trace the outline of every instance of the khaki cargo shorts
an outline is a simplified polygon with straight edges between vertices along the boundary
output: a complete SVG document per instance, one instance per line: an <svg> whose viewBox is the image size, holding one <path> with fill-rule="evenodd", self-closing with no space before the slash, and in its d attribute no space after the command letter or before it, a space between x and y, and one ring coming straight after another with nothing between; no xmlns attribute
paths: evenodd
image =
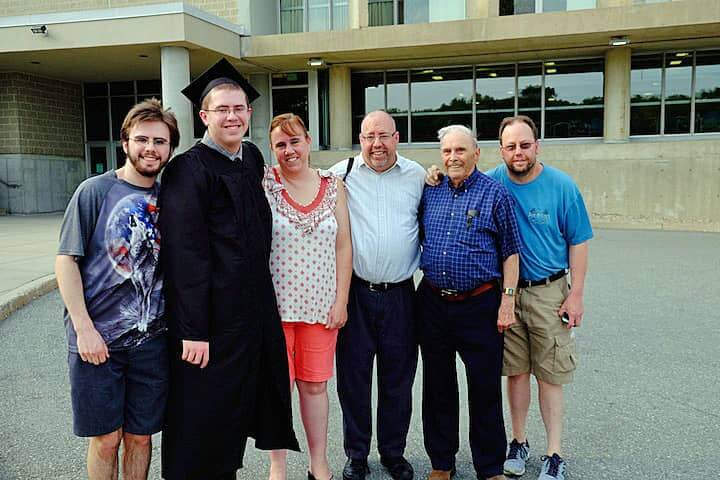
<svg viewBox="0 0 720 480"><path fill-rule="evenodd" d="M515 310L517 322L504 333L504 353L503 376L510 376L531 373L538 379L551 384L567 384L571 382L576 365L576 349L574 329L567 329L557 313L569 292L567 276L548 284L519 289L516 295L516 306Z"/></svg>

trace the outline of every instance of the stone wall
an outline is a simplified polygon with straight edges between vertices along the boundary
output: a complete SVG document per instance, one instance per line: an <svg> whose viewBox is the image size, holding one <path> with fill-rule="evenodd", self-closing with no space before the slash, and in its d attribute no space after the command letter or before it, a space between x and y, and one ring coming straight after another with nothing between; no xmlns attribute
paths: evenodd
<svg viewBox="0 0 720 480"><path fill-rule="evenodd" d="M80 85L18 73L0 73L0 181L0 209L9 213L24 214L62 211L75 188L84 177L85 171L83 137L82 97Z"/></svg>
<svg viewBox="0 0 720 480"><path fill-rule="evenodd" d="M75 157L83 156L83 133L82 100L81 85L19 73L0 73L0 125L3 131L0 135L0 154L36 154Z"/></svg>

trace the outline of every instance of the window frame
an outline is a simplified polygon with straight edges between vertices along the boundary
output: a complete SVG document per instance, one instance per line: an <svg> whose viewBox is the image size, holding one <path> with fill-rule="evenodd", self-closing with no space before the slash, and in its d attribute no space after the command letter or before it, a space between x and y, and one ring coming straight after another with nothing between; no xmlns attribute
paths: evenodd
<svg viewBox="0 0 720 480"><path fill-rule="evenodd" d="M695 132L696 115L697 59L697 52L717 51L720 55L720 49L716 48L699 48L697 49L678 49L658 51L639 52L632 57L641 57L655 55L662 55L661 67L660 112L660 116L659 120L660 126L659 133L655 134L629 134L629 139L634 140L671 138L714 136L719 136L720 132ZM692 56L691 68L690 95L689 101L690 105L689 131L686 133L665 133L666 94L667 92L667 64L669 56L679 53L687 53ZM642 106L642 103L632 103L632 96L630 99L630 118L632 122L632 110L634 106ZM632 132L632 123L629 128Z"/></svg>
<svg viewBox="0 0 720 480"><path fill-rule="evenodd" d="M547 62L594 60L602 60L603 64L602 74L603 78L603 104L597 107L604 113L605 109L605 87L606 77L604 57L592 56L580 56L582 57L559 58L552 57L539 60L511 62L497 62L477 64L468 64L416 67L403 69L370 69L353 71L354 74L383 73L383 109L387 110L387 72L407 72L408 84L408 111L405 115L408 123L408 135L407 141L399 143L405 147L416 147L420 148L437 146L438 142L413 142L411 121L412 109L412 92L411 75L412 71L427 69L454 68L472 68L472 122L471 129L476 136L477 124L477 107L476 103L477 89L477 68L514 65L514 88L513 115L519 115L519 94L518 90L520 65L534 64L541 66L541 84L540 123L538 127L539 139L546 143L594 143L603 142L605 126L603 119L603 135L597 136L545 138L545 117L546 105L545 92L546 78L545 67ZM497 140L479 140L480 143L490 143L497 142ZM359 143L353 143L353 148L359 148Z"/></svg>
<svg viewBox="0 0 720 480"><path fill-rule="evenodd" d="M309 13L310 7L309 0L302 0L302 6L298 8L288 9L283 10L281 0L276 0L277 12L277 31L281 34L304 33L311 32L310 27L310 17ZM302 32L284 32L282 22L282 11L292 11L301 10L303 18L302 22L303 28ZM336 29L335 22L335 15L334 10L336 6L335 4L336 0L324 0L327 2L329 27L328 30L311 30L314 31L332 31ZM345 0L348 10L350 6L350 0ZM346 28L348 23L346 18Z"/></svg>

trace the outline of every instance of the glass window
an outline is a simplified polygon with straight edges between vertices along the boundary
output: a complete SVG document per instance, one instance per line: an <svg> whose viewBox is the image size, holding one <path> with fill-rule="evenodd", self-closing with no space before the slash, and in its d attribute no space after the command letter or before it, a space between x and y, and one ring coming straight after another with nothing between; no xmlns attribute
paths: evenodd
<svg viewBox="0 0 720 480"><path fill-rule="evenodd" d="M396 23L395 12L395 0L368 0L368 18L369 26L375 26L392 25ZM402 23L400 20L397 23Z"/></svg>
<svg viewBox="0 0 720 480"><path fill-rule="evenodd" d="M104 146L92 146L89 148L90 164L90 171L91 175L96 175L104 173L107 171L108 167L107 148Z"/></svg>
<svg viewBox="0 0 720 480"><path fill-rule="evenodd" d="M720 49L715 51L696 52L695 95L695 133L720 132Z"/></svg>
<svg viewBox="0 0 720 480"><path fill-rule="evenodd" d="M594 137L603 136L603 77L604 61L599 59L585 60L545 62L545 123L544 138Z"/></svg>
<svg viewBox="0 0 720 480"><path fill-rule="evenodd" d="M528 64L518 64L518 114L524 115L531 118L542 133L541 111L542 105L542 63L530 63Z"/></svg>
<svg viewBox="0 0 720 480"><path fill-rule="evenodd" d="M688 52L666 53L665 62L665 134L671 134L690 133L690 127L692 76L692 54Z"/></svg>
<svg viewBox="0 0 720 480"><path fill-rule="evenodd" d="M471 67L448 69L429 69L411 72L411 142L432 142L437 141L437 132L440 128L452 124L460 124L470 127L472 123L472 102L473 88Z"/></svg>
<svg viewBox="0 0 720 480"><path fill-rule="evenodd" d="M280 0L280 21L281 33L287 33L304 32L304 16L303 14L304 0Z"/></svg>
<svg viewBox="0 0 720 480"><path fill-rule="evenodd" d="M273 89L272 94L273 111L272 114L274 116L285 113L294 113L302 118L307 128L309 129L308 98L307 88L301 89L294 88L290 89Z"/></svg>
<svg viewBox="0 0 720 480"><path fill-rule="evenodd" d="M109 129L109 107L107 97L102 97L98 98L85 98L85 120L87 141L105 141L110 140Z"/></svg>
<svg viewBox="0 0 720 480"><path fill-rule="evenodd" d="M424 23L465 19L465 0L368 0L369 26L375 26L399 24Z"/></svg>
<svg viewBox="0 0 720 480"><path fill-rule="evenodd" d="M404 5L404 21L409 24L414 23L427 23L429 20L429 4L430 0L405 0ZM445 3L451 3L450 1Z"/></svg>
<svg viewBox="0 0 720 480"><path fill-rule="evenodd" d="M102 83L84 83L84 93L86 97L99 96L108 96L108 84L104 82Z"/></svg>
<svg viewBox="0 0 720 480"><path fill-rule="evenodd" d="M567 11L585 9L592 9L597 7L597 0L500 0L500 15L511 15L532 13L541 12L548 12Z"/></svg>
<svg viewBox="0 0 720 480"><path fill-rule="evenodd" d="M307 72L289 72L285 73L272 74L272 94L273 116L285 113L293 113L301 117L309 131L310 126L309 122L308 97L308 76Z"/></svg>
<svg viewBox="0 0 720 480"><path fill-rule="evenodd" d="M358 73L352 75L351 94L351 101L353 142L359 142L360 124L365 114L374 110L385 109L384 72L373 72L371 73Z"/></svg>
<svg viewBox="0 0 720 480"><path fill-rule="evenodd" d="M498 128L503 118L514 115L515 107L515 64L510 65L486 66L476 68L476 97L475 101L476 113L476 131L478 140L493 140L497 138Z"/></svg>
<svg viewBox="0 0 720 480"><path fill-rule="evenodd" d="M396 123L396 128L399 133L401 142L409 142L408 127L409 95L408 71L386 72L386 90L387 94L386 103L386 110L394 119Z"/></svg>
<svg viewBox="0 0 720 480"><path fill-rule="evenodd" d="M125 82L112 82L108 85L110 85L110 95L114 96L119 95L134 95L134 81L127 81Z"/></svg>
<svg viewBox="0 0 720 480"><path fill-rule="evenodd" d="M662 54L654 55L633 57L631 65L631 110L630 135L652 135L660 133L661 100L662 92Z"/></svg>
<svg viewBox="0 0 720 480"><path fill-rule="evenodd" d="M348 28L347 24L348 22L348 0L333 0L333 10L332 14L333 24L332 26L333 30L343 30Z"/></svg>
<svg viewBox="0 0 720 480"><path fill-rule="evenodd" d="M500 0L500 10L499 14L502 16L507 15L515 15L520 14L535 13L536 4L536 0Z"/></svg>
<svg viewBox="0 0 720 480"><path fill-rule="evenodd" d="M287 86L306 86L308 83L308 72L288 72L284 73L272 73L272 87Z"/></svg>
<svg viewBox="0 0 720 480"><path fill-rule="evenodd" d="M348 0L280 0L280 33L293 33L307 31L326 31L332 29L338 30L347 28L348 6Z"/></svg>
<svg viewBox="0 0 720 480"><path fill-rule="evenodd" d="M495 140L501 120L516 113L531 117L540 130L540 138L602 137L603 133L604 95L604 58L595 59L563 60L515 64L481 65L474 67L432 68L400 71L352 73L352 101L353 135L358 135L360 122L367 112L378 109L386 109L395 119L402 143L437 142L437 130L452 123L473 127L479 140ZM410 119L409 129L407 125L408 112ZM544 112L545 126L541 121Z"/></svg>
<svg viewBox="0 0 720 480"><path fill-rule="evenodd" d="M309 31L326 31L330 29L330 6L327 0L308 0Z"/></svg>
<svg viewBox="0 0 720 480"><path fill-rule="evenodd" d="M330 116L329 76L329 71L326 69L322 69L317 71L318 81L318 87L319 123L318 128L319 136L318 143L321 150L327 150L330 146L330 124L329 120Z"/></svg>
<svg viewBox="0 0 720 480"><path fill-rule="evenodd" d="M122 146L123 145L116 145L115 149L116 161L116 168L122 168L124 165L126 161L126 155Z"/></svg>
<svg viewBox="0 0 720 480"><path fill-rule="evenodd" d="M120 132L124 119L128 112L136 103L134 97L111 97L111 135L114 140L120 140Z"/></svg>
<svg viewBox="0 0 720 480"><path fill-rule="evenodd" d="M137 90L138 96L140 100L147 98L155 97L159 99L161 98L161 93L162 89L160 80L141 80L136 82L137 84Z"/></svg>

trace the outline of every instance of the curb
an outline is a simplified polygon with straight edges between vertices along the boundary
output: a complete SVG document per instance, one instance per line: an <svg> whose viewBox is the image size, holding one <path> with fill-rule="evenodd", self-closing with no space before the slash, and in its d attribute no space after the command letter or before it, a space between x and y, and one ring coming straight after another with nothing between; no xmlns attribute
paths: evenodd
<svg viewBox="0 0 720 480"><path fill-rule="evenodd" d="M0 321L4 320L13 313L37 298L44 295L57 288L57 282L54 273L32 281L5 294L0 297Z"/></svg>

